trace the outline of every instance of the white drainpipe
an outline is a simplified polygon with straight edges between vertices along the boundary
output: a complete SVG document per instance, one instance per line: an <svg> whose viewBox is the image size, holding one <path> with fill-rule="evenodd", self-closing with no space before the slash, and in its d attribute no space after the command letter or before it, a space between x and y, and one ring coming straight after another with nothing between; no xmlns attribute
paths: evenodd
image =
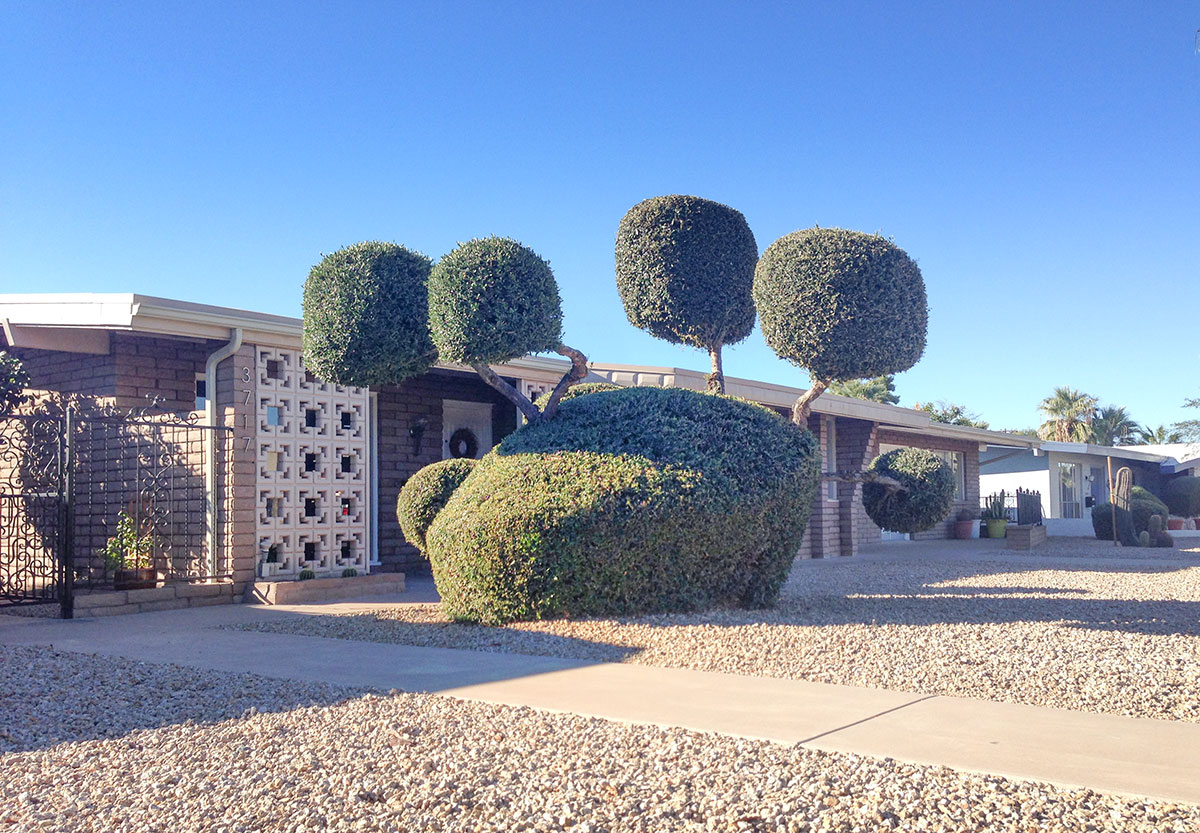
<svg viewBox="0 0 1200 833"><path fill-rule="evenodd" d="M205 473L207 566L209 576L215 576L217 572L218 534L220 518L220 508L217 490L217 444L218 440L217 423L217 365L237 352L242 345L243 331L239 326L230 329L230 341L207 357L205 372L205 411L207 424L213 427L206 448Z"/></svg>

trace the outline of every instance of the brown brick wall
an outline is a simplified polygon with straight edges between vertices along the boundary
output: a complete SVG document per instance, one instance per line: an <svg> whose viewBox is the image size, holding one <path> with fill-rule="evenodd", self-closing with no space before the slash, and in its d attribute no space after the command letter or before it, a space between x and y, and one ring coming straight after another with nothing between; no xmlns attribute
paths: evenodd
<svg viewBox="0 0 1200 833"><path fill-rule="evenodd" d="M516 428L516 408L474 374L437 370L409 380L400 385L383 387L377 391L378 420L377 431L379 494L379 556L384 571L428 572L428 564L403 537L395 513L396 501L401 488L408 478L423 466L442 459L442 399L493 403L493 441L497 442ZM418 450L414 455L409 427L417 418L423 418L426 425Z"/></svg>
<svg viewBox="0 0 1200 833"><path fill-rule="evenodd" d="M883 443L943 451L957 451L963 453L965 464L965 499L954 502L948 518L931 529L913 536L917 540L943 539L953 537L953 525L955 516L960 509L967 508L977 512L979 508L979 456L978 443L890 431L886 429L880 429L877 443Z"/></svg>

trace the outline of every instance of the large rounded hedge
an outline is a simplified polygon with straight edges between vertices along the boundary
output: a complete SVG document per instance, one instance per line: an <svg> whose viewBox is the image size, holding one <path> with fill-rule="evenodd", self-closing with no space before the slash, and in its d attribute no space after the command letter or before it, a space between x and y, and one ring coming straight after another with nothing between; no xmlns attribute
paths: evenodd
<svg viewBox="0 0 1200 833"><path fill-rule="evenodd" d="M742 213L726 205L693 196L673 195L650 198L632 207L619 223L616 242L616 277L618 290L630 323L670 342L710 349L739 342L752 332L756 314L751 291L758 254L757 243Z"/></svg>
<svg viewBox="0 0 1200 833"><path fill-rule="evenodd" d="M444 256L434 267L429 280L429 316L433 339L442 359L467 364L505 362L528 354L554 350L561 342L562 318L560 295L549 264L532 250L509 238L490 237L466 242Z"/></svg>
<svg viewBox="0 0 1200 833"><path fill-rule="evenodd" d="M303 356L306 368L322 379L345 385L374 386L397 382L430 369L438 357L429 330L427 288L432 263L428 257L392 243L362 242L327 255L311 270L303 292Z"/></svg>
<svg viewBox="0 0 1200 833"><path fill-rule="evenodd" d="M1129 511L1133 529L1136 535L1149 530L1150 518L1155 515L1162 515L1165 521L1169 514L1164 504L1157 500L1131 498ZM1112 540L1112 503L1106 502L1095 505L1092 509L1092 524L1096 537L1101 540Z"/></svg>
<svg viewBox="0 0 1200 833"><path fill-rule="evenodd" d="M754 275L753 293L765 341L779 356L809 371L816 380L837 380L868 378L900 372L913 366L924 352L928 315L925 286L919 267L903 250L881 236L840 229L811 228L783 236L766 248Z"/></svg>
<svg viewBox="0 0 1200 833"><path fill-rule="evenodd" d="M881 529L903 533L913 533L927 530L946 518L951 510L955 489L955 482L952 468L943 460L928 450L912 448L901 448L883 454L875 458L867 469L868 473L884 476L898 481L905 488L893 491L881 483L868 481L863 484L862 500L868 515Z"/></svg>
<svg viewBox="0 0 1200 833"><path fill-rule="evenodd" d="M522 427L484 457L438 515L427 534L429 558L446 613L456 619L494 623L550 617L688 610L718 604L762 606L775 600L804 534L816 487L819 453L812 435L776 415L735 400L678 389L632 387L566 400L554 420Z"/></svg>
<svg viewBox="0 0 1200 833"><path fill-rule="evenodd" d="M1200 477L1186 476L1169 481L1164 488L1163 497L1172 514L1182 517L1200 517Z"/></svg>
<svg viewBox="0 0 1200 833"><path fill-rule="evenodd" d="M455 490L469 475L477 461L472 458L454 458L436 462L425 466L409 478L399 493L396 510L398 521L405 539L416 547L422 554L426 554L426 532L436 516L446 504Z"/></svg>

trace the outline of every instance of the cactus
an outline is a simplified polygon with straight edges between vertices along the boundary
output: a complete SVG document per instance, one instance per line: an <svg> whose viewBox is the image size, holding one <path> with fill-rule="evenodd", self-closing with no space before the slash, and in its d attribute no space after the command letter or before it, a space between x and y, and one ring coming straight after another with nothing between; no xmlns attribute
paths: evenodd
<svg viewBox="0 0 1200 833"><path fill-rule="evenodd" d="M1149 522L1149 531L1142 534L1149 537L1148 545L1161 548L1173 548L1175 544L1174 540L1165 529L1165 523L1162 515L1151 515Z"/></svg>
<svg viewBox="0 0 1200 833"><path fill-rule="evenodd" d="M1148 546L1148 543L1142 543L1141 536L1136 533L1132 519L1131 508L1132 484L1133 476L1130 467L1121 467L1116 474L1115 484L1111 498L1115 509L1114 513L1116 522L1115 536L1121 545L1127 547Z"/></svg>
<svg viewBox="0 0 1200 833"><path fill-rule="evenodd" d="M306 580L310 580L315 578L315 572L310 569L304 569L299 572L298 579L302 581Z"/></svg>
<svg viewBox="0 0 1200 833"><path fill-rule="evenodd" d="M1150 537L1150 533L1147 531L1143 531L1138 536L1138 546L1143 547L1149 547L1151 542Z"/></svg>

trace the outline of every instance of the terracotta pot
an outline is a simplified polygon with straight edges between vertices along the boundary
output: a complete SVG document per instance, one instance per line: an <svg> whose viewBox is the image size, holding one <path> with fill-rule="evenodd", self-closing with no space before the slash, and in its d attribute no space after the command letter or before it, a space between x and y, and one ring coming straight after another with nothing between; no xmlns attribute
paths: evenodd
<svg viewBox="0 0 1200 833"><path fill-rule="evenodd" d="M113 573L113 584L114 590L123 590L146 589L156 587L158 582L156 569L152 568L137 568L135 569L116 569Z"/></svg>
<svg viewBox="0 0 1200 833"><path fill-rule="evenodd" d="M1171 518L1167 520L1167 526L1168 530L1178 531L1183 529L1184 520L1180 518Z"/></svg>
<svg viewBox="0 0 1200 833"><path fill-rule="evenodd" d="M954 521L954 538L964 540L972 538L973 527L976 521L972 519L964 521Z"/></svg>
<svg viewBox="0 0 1200 833"><path fill-rule="evenodd" d="M1195 529L1200 530L1200 517L1197 517L1193 519Z"/></svg>

